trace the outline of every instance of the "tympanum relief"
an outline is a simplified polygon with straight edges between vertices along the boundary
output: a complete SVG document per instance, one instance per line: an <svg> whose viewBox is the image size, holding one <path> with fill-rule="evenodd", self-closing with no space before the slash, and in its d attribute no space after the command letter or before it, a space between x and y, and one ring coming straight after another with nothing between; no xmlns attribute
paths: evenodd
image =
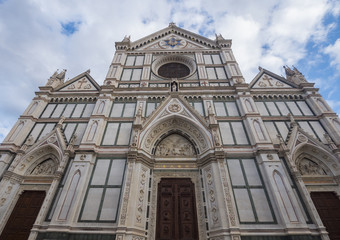
<svg viewBox="0 0 340 240"><path fill-rule="evenodd" d="M54 161L51 159L49 159L45 161L36 166L31 173L31 175L36 175L34 176L43 175L53 175L55 173L56 169L56 167Z"/></svg>
<svg viewBox="0 0 340 240"><path fill-rule="evenodd" d="M307 159L302 159L298 164L298 168L302 176L303 175L327 175L327 174L323 168L322 170L322 167L316 163L312 161Z"/></svg>
<svg viewBox="0 0 340 240"><path fill-rule="evenodd" d="M192 156L196 155L195 149L194 148L192 144L186 139L180 135L178 134L172 134L161 141L156 148L155 156Z"/></svg>

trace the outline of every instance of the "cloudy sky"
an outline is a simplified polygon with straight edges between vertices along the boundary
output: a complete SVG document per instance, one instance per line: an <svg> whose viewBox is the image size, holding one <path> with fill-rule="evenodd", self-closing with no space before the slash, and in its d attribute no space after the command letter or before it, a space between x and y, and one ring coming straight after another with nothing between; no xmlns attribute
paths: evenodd
<svg viewBox="0 0 340 240"><path fill-rule="evenodd" d="M39 86L43 86L56 69L68 69L66 78L71 78L91 68L91 74L98 83L102 84L115 49L114 42L122 40L125 35L130 35L133 41L166 27L173 21L178 26L215 40L215 33L220 33L226 38L233 39L233 50L246 81L250 82L257 73L260 66L280 75L284 75L282 65L296 66L310 82L315 82L321 93L335 111L340 114L340 1L336 0L201 0L142 0L62 0L58 1L36 0L0 0L0 81L1 85L0 104L0 143L31 101Z"/></svg>

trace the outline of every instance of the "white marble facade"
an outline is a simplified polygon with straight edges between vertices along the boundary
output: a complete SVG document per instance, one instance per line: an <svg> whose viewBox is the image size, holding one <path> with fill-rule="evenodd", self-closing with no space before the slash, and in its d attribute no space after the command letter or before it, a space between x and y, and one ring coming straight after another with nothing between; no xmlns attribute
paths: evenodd
<svg viewBox="0 0 340 240"><path fill-rule="evenodd" d="M90 234L107 239L128 240L157 239L157 217L158 185L162 178L190 178L194 185L198 238L220 240L250 238L254 236L272 236L281 237L289 235L310 236L316 239L330 239L310 196L311 192L333 192L340 196L340 121L318 92L313 83L309 83L297 69L286 67L287 78L282 77L262 68L250 83L246 83L231 50L232 41L218 35L212 40L182 29L171 23L168 27L134 42L128 36L116 44L116 50L103 85L99 85L87 71L65 82L65 71L53 73L46 86L41 86L36 96L0 146L0 232L4 230L22 191L44 191L46 195L28 239L81 239ZM174 77L165 77L160 69L165 66L175 67Z"/></svg>

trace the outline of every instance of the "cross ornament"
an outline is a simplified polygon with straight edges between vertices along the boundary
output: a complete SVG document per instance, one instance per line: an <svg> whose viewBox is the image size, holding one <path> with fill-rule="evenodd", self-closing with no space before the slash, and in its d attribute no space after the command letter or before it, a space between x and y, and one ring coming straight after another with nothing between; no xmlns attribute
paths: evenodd
<svg viewBox="0 0 340 240"><path fill-rule="evenodd" d="M268 77L268 75L265 75L262 79L262 80L267 81L269 86L275 86L271 83L271 79L272 81L273 79Z"/></svg>
<svg viewBox="0 0 340 240"><path fill-rule="evenodd" d="M78 89L82 89L81 88L84 83L87 83L87 80L84 78L81 80L77 82L81 84L79 85Z"/></svg>

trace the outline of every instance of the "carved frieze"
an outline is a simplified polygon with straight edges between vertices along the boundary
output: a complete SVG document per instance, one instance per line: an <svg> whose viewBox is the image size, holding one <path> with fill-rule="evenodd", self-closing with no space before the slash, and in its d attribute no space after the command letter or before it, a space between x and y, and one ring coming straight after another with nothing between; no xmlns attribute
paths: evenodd
<svg viewBox="0 0 340 240"><path fill-rule="evenodd" d="M298 164L298 169L302 176L303 175L327 175L326 171L319 165L316 163L308 159L302 159Z"/></svg>
<svg viewBox="0 0 340 240"><path fill-rule="evenodd" d="M161 141L156 148L155 156L192 156L196 155L195 149L189 141L183 137L177 134L172 134Z"/></svg>
<svg viewBox="0 0 340 240"><path fill-rule="evenodd" d="M197 143L202 150L205 150L208 146L207 140L205 138L199 129L186 121L179 119L171 119L159 124L154 128L147 134L146 139L144 143L144 147L150 151L154 143L162 133L166 132L168 130L179 129L190 134L196 141L197 139Z"/></svg>
<svg viewBox="0 0 340 240"><path fill-rule="evenodd" d="M57 167L52 159L49 159L45 161L36 166L33 170L30 175L38 176L39 175L53 175L55 172L57 168Z"/></svg>

